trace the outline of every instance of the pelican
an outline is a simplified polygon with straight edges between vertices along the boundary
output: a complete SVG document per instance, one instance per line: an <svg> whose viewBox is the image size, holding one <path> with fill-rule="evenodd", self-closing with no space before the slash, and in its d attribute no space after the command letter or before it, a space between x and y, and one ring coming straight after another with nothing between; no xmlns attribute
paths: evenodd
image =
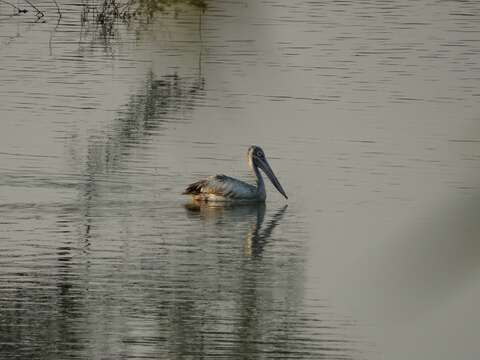
<svg viewBox="0 0 480 360"><path fill-rule="evenodd" d="M183 193L185 195L191 195L195 201L219 202L265 202L266 196L265 183L259 169L263 170L277 190L287 199L289 199L270 166L266 158L264 151L258 146L253 145L249 147L247 154L248 163L256 178L256 186L247 183L237 179L224 175L215 175L191 184L187 187Z"/></svg>

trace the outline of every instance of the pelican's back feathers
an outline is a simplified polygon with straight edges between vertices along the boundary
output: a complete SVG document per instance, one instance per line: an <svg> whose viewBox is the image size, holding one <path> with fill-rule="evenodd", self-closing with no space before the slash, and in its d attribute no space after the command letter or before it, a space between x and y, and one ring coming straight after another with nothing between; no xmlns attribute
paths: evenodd
<svg viewBox="0 0 480 360"><path fill-rule="evenodd" d="M215 175L203 180L198 181L189 185L182 194L192 195L199 200L219 201L240 200L250 200L256 198L256 187L244 182L225 175Z"/></svg>
<svg viewBox="0 0 480 360"><path fill-rule="evenodd" d="M207 180L201 180L199 181L198 181L189 185L188 186L184 191L182 194L185 195L189 195L189 194L193 195L197 195L201 193L202 188L207 184Z"/></svg>

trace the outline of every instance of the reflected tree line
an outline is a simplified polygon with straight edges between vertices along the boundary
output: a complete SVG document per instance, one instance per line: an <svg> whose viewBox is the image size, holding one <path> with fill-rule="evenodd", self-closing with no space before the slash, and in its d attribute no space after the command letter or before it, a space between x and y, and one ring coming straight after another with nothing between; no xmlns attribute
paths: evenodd
<svg viewBox="0 0 480 360"><path fill-rule="evenodd" d="M42 359L75 358L79 354L88 352L82 327L89 327L90 317L88 304L92 296L89 292L89 249L96 224L94 218L98 214L102 192L99 185L103 177L123 166L123 161L135 147L147 141L162 125L166 116L193 109L196 98L203 96L204 81L200 70L197 78L183 78L175 73L156 79L152 72L147 75L144 85L137 93L132 95L129 101L115 119L109 132L109 136L104 139L91 139L88 144L83 179L83 183L79 187L80 193L79 202L71 206L59 207L58 212L57 228L62 231L54 232L61 244L56 251L56 265L47 271L52 275L37 274L35 268L9 275L11 279L3 277L2 284L12 284L3 289L0 301L0 357L14 359ZM87 262L78 261L85 258ZM80 243L72 238L80 239Z"/></svg>
<svg viewBox="0 0 480 360"><path fill-rule="evenodd" d="M122 159L137 145L144 143L158 131L167 118L174 114L192 110L197 99L203 95L204 89L204 80L201 74L195 78L183 78L175 73L163 76L156 80L152 71L147 76L144 86L137 94L132 95L129 101L121 112L117 116L108 132L109 136L105 139L94 139L89 143L87 157L87 178L95 178L95 175L114 170L122 165ZM87 190L92 187L87 186Z"/></svg>

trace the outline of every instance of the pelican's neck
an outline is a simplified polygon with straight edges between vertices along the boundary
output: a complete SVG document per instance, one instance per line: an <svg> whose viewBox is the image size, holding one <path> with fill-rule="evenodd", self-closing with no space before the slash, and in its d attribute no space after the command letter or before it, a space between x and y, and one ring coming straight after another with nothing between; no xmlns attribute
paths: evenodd
<svg viewBox="0 0 480 360"><path fill-rule="evenodd" d="M249 165L252 170L253 171L256 178L257 192L258 196L261 198L265 199L266 197L265 184L263 178L259 169L255 163L254 163L253 159L249 158Z"/></svg>

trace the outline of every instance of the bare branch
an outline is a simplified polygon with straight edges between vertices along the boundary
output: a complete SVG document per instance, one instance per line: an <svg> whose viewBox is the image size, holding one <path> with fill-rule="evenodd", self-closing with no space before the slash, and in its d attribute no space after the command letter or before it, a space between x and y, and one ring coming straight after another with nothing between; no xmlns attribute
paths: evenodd
<svg viewBox="0 0 480 360"><path fill-rule="evenodd" d="M59 21L62 17L62 14L59 6L57 1L56 0L52 0L55 4L57 8L57 10L59 17Z"/></svg>
<svg viewBox="0 0 480 360"><path fill-rule="evenodd" d="M25 2L26 2L37 12L36 15L39 18L41 18L45 16L45 14L43 12L30 2L30 0L25 0Z"/></svg>
<svg viewBox="0 0 480 360"><path fill-rule="evenodd" d="M5 0L0 0L0 2L6 3L7 4L11 6L17 10L19 14L20 13L25 13L29 10L23 9L22 9L11 3Z"/></svg>

